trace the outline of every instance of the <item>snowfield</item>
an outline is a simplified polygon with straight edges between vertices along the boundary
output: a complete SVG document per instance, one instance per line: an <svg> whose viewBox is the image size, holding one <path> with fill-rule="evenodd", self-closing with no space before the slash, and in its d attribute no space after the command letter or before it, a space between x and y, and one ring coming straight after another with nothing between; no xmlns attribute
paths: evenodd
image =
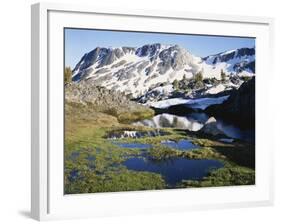
<svg viewBox="0 0 281 224"><path fill-rule="evenodd" d="M208 94L216 94L222 92L226 89L226 86L222 84L219 84L219 85L212 87L205 92Z"/></svg>
<svg viewBox="0 0 281 224"><path fill-rule="evenodd" d="M156 108L163 109L168 108L171 106L180 105L184 104L194 109L200 109L205 110L208 106L217 104L221 104L226 100L227 100L229 96L221 96L223 97L211 98L205 98L193 99L173 98L160 101L156 102L150 102L145 105L147 105Z"/></svg>

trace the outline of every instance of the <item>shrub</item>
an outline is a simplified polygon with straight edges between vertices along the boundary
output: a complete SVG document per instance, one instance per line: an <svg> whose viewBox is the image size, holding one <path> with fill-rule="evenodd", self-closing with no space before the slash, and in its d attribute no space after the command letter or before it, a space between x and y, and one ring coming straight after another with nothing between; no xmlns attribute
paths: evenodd
<svg viewBox="0 0 281 224"><path fill-rule="evenodd" d="M178 90L179 88L179 81L176 79L175 79L172 84L173 84L173 86L174 90Z"/></svg>
<svg viewBox="0 0 281 224"><path fill-rule="evenodd" d="M221 81L225 81L226 77L226 73L221 69Z"/></svg>
<svg viewBox="0 0 281 224"><path fill-rule="evenodd" d="M197 72L199 73L196 73L194 78L196 82L196 83L204 81L203 80L203 76L202 72Z"/></svg>
<svg viewBox="0 0 281 224"><path fill-rule="evenodd" d="M71 83L72 79L72 72L71 67L65 67L64 72L64 83L66 84Z"/></svg>

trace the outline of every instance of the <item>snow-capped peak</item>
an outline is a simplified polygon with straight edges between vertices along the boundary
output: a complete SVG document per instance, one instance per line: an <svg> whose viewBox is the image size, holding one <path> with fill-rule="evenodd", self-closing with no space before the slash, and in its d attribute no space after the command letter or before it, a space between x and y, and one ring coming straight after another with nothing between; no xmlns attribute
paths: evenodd
<svg viewBox="0 0 281 224"><path fill-rule="evenodd" d="M82 80L86 80L105 87L109 89L119 90L127 94L131 94L134 98L139 97L154 89L164 88L170 85L169 90L174 80L181 80L184 78L191 78L200 71L203 73L203 78L214 78L221 79L221 69L228 75L232 74L241 75L253 75L255 66L255 48L244 48L227 51L214 55L203 58L197 57L190 53L188 50L177 45L166 45L158 43L144 45L140 47L112 47L108 48L98 47L84 55L73 70L73 81L78 82Z"/></svg>

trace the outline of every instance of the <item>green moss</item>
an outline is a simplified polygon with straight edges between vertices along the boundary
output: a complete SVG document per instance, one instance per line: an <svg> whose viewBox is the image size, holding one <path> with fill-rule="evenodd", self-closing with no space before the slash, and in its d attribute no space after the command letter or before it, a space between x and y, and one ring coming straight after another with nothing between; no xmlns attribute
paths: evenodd
<svg viewBox="0 0 281 224"><path fill-rule="evenodd" d="M209 147L203 147L205 148L201 148L189 151L184 152L183 156L184 156L191 159L226 159L225 157L217 152L213 149Z"/></svg>
<svg viewBox="0 0 281 224"><path fill-rule="evenodd" d="M94 172L85 172L81 174L82 178L79 180L71 182L68 181L65 188L65 193L70 194L81 193L104 192L132 191L141 190L145 190L162 189L165 187L165 183L161 175L147 172L139 172L129 171L125 169L121 169L118 171L107 171L102 175L98 175Z"/></svg>
<svg viewBox="0 0 281 224"><path fill-rule="evenodd" d="M226 166L223 168L221 168L214 171L211 171L210 174L201 181L183 181L181 186L188 187L204 187L221 186L225 186L246 185L254 185L255 183L255 171L251 169L243 167L237 166L232 167Z"/></svg>
<svg viewBox="0 0 281 224"><path fill-rule="evenodd" d="M150 109L146 108L148 109L137 110L139 111L126 112L122 112L118 114L117 115L118 120L119 122L127 124L137 121L150 118L154 116L154 111Z"/></svg>

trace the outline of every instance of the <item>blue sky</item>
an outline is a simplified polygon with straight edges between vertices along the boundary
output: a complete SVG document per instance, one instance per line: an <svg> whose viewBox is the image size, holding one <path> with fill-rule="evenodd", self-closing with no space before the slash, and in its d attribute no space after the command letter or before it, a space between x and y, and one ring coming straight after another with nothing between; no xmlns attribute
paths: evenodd
<svg viewBox="0 0 281 224"><path fill-rule="evenodd" d="M202 57L218 53L225 51L243 47L255 47L255 38L228 37L218 36L193 35L183 34L185 35L177 34L150 33L136 32L108 31L84 29L69 29L65 28L65 65L74 68L84 54L92 50L97 47L119 47L121 46L138 47L148 44L156 43L178 45L185 48L194 55Z"/></svg>

